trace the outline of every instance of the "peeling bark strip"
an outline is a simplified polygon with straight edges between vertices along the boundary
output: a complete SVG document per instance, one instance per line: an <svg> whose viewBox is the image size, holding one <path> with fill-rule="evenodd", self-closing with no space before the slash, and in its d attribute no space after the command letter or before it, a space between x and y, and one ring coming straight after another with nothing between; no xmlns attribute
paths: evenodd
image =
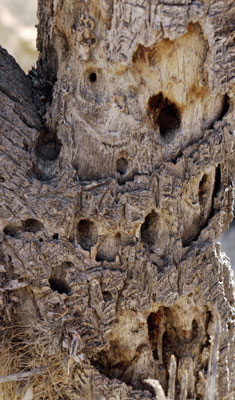
<svg viewBox="0 0 235 400"><path fill-rule="evenodd" d="M39 20L37 45L40 52L37 68L27 78L5 50L0 50L0 184L1 190L0 277L1 281L0 302L2 311L0 376L46 367L42 376L30 376L29 387L34 399L139 399L198 400L232 398L234 391L234 369L232 363L234 351L233 323L234 299L229 261L215 241L228 226L232 218L235 141L232 120L234 113L233 29L234 1L209 1L81 0L39 0L38 13ZM22 399L26 390L19 382L1 384L2 399Z"/></svg>

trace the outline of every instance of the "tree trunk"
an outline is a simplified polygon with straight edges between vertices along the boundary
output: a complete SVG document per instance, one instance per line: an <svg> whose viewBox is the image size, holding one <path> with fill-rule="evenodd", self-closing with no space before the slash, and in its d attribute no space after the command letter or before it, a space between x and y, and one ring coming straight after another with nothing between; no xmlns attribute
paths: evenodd
<svg viewBox="0 0 235 400"><path fill-rule="evenodd" d="M39 0L38 13L39 20L37 45L40 52L37 68L27 78L5 50L0 51L0 145L1 225L0 248L1 308L1 399L92 399L96 400L107 399L232 399L234 395L234 368L232 364L234 349L232 315L234 303L231 270L228 259L215 241L228 226L232 218L233 179L235 170L234 151L235 142L232 127L234 85L232 63L233 1L139 0Z"/></svg>

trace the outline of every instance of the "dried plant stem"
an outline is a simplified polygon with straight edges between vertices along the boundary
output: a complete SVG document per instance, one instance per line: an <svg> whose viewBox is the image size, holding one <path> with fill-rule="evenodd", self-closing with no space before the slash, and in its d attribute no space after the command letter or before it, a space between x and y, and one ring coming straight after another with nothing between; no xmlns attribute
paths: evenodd
<svg viewBox="0 0 235 400"><path fill-rule="evenodd" d="M6 382L22 380L26 379L29 377L36 375L41 374L45 368L43 367L39 367L41 368L33 369L35 370L21 372L0 377L0 383L6 383Z"/></svg>

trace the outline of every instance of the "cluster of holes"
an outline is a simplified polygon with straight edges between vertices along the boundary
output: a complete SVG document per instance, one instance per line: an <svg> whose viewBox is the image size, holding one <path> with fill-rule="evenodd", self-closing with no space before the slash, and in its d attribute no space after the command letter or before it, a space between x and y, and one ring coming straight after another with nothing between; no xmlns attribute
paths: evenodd
<svg viewBox="0 0 235 400"><path fill-rule="evenodd" d="M151 359L149 359L150 374L154 373L154 379L158 380L166 392L169 378L168 373L169 364L172 353L179 362L189 355L195 359L195 363L200 361L200 355L202 347L209 347L208 336L208 321L211 321L211 316L206 309L202 314L206 316L206 320L203 326L199 330L199 323L196 321L201 320L200 313L198 319L192 318L190 326L189 324L186 331L184 325L185 314L183 308L180 313L178 306L166 307L160 306L157 312L151 312L146 319L147 337L145 328L139 331L137 326L129 332L129 336L136 334L139 342L139 333L143 331L143 343L136 347L133 359L132 347L125 340L116 338L110 341L107 351L102 351L92 358L91 362L101 373L111 378L116 378L130 385L135 389L147 389L143 382L144 370L140 371L137 361L142 350L150 347L153 357L156 362L154 369L151 370L153 364ZM178 398L181 388L180 377L176 375L176 398ZM128 321L127 315L126 328L131 326L131 321ZM191 385L189 385L187 398L191 398L190 393L190 389ZM132 341L135 342L134 336ZM145 368L149 367L145 364Z"/></svg>
<svg viewBox="0 0 235 400"><path fill-rule="evenodd" d="M163 94L161 92L157 95L153 95L149 100L148 105L149 114L153 122L154 126L158 126L160 131L160 135L163 137L167 137L169 133L173 132L180 127L181 120L180 113L175 103L171 102L168 98L164 98Z"/></svg>
<svg viewBox="0 0 235 400"><path fill-rule="evenodd" d="M4 231L5 235L13 237L17 235L18 233L23 232L30 232L35 234L36 233L42 231L44 227L42 223L39 221L35 219L33 219L29 218L31 219L26 219L25 221L17 223L12 223L6 226L3 231Z"/></svg>
<svg viewBox="0 0 235 400"><path fill-rule="evenodd" d="M90 251L90 250L97 242L98 238L97 229L94 223L91 221L87 219L84 219L80 220L77 226L77 240L78 242L84 250Z"/></svg>
<svg viewBox="0 0 235 400"><path fill-rule="evenodd" d="M159 360L167 365L171 354L174 354L180 357L180 353L182 352L182 343L187 344L192 342L198 335L198 324L195 319L192 321L192 325L191 329L187 331L183 330L179 325L178 327L178 321L174 317L174 312L172 313L174 308L160 307L158 311L150 313L147 320L149 341L150 341L151 346L154 359Z"/></svg>

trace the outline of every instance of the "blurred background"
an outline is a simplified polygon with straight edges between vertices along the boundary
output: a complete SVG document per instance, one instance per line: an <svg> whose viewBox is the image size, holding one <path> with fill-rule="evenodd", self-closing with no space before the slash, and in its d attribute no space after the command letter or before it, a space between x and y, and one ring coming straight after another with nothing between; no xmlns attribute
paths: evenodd
<svg viewBox="0 0 235 400"><path fill-rule="evenodd" d="M36 62L37 58L36 43L36 30L35 26L37 23L36 13L37 5L37 0L0 0L0 45L8 50L11 55L13 55L17 62L22 68L27 73Z"/></svg>
<svg viewBox="0 0 235 400"><path fill-rule="evenodd" d="M37 12L37 0L0 0L0 45L8 50L9 53L14 56L14 57L23 70L27 73L36 62L38 55L36 48L36 30L35 26L37 23L36 10ZM235 220L232 221L229 229L223 234L219 240L221 243L222 249L230 258L232 266L235 272Z"/></svg>

